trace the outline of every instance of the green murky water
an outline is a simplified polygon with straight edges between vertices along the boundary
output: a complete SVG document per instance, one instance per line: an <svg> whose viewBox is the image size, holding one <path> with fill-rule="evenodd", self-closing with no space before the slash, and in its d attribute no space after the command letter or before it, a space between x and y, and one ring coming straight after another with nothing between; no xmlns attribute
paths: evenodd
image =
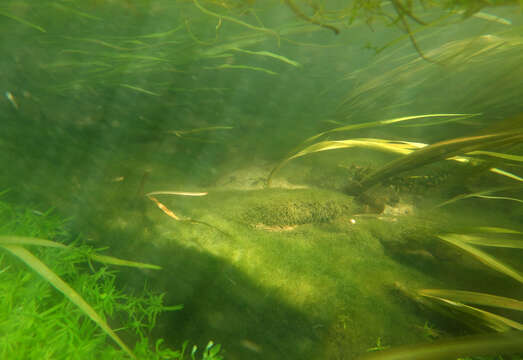
<svg viewBox="0 0 523 360"><path fill-rule="evenodd" d="M176 349L186 340L203 348L211 339L222 346L220 353L225 359L349 359L403 345L435 342L468 334L522 330L522 249L523 77L523 21L518 5L466 2L460 5L401 2L323 1L42 1L38 2L7 0L0 5L1 49L0 151L2 200L40 216L49 209L66 221L67 237L44 231L16 230L6 224L3 235L39 236L66 243L74 239L119 258L159 265L163 270L119 268L114 287L139 294L145 287L164 294L165 305L184 304L183 310L162 313L150 335L150 349L159 337ZM137 338L121 332L130 348ZM0 351L4 355L13 350L6 344ZM35 346L20 340L17 347ZM505 297L495 301L483 294ZM465 300L459 290L471 292Z"/></svg>

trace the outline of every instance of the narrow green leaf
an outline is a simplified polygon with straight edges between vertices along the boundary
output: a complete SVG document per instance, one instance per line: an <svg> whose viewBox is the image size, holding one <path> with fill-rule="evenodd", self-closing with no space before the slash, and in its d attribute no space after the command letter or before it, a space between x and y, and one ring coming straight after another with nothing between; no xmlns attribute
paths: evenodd
<svg viewBox="0 0 523 360"><path fill-rule="evenodd" d="M449 359L468 358L478 356L498 356L502 354L522 353L523 349L523 333L519 331L512 331L510 332L482 334L435 341L430 343L395 347L391 349L370 353L359 358L359 360L436 360Z"/></svg>
<svg viewBox="0 0 523 360"><path fill-rule="evenodd" d="M150 269L159 270L163 268L156 265L138 262L121 259L114 257L105 255L95 254L89 254L91 259L102 263L121 266L125 266L139 268L146 268Z"/></svg>
<svg viewBox="0 0 523 360"><path fill-rule="evenodd" d="M142 88L135 86L127 84L119 84L123 87L125 87L142 93L154 96L160 96L159 94Z"/></svg>
<svg viewBox="0 0 523 360"><path fill-rule="evenodd" d="M278 60L296 67L300 67L302 65L301 64L295 61L289 59L283 56L279 55L266 51L254 51L246 50L238 48L232 48L229 50L235 50L233 51L241 52L253 55L257 55L262 56L271 57Z"/></svg>
<svg viewBox="0 0 523 360"><path fill-rule="evenodd" d="M511 229L496 227L476 227L475 229L486 232L494 233L498 233L517 234L523 234L523 232Z"/></svg>
<svg viewBox="0 0 523 360"><path fill-rule="evenodd" d="M473 151L466 154L471 155L485 155L493 157L495 157L518 162L523 162L523 156L508 154L489 151L477 150L478 151Z"/></svg>
<svg viewBox="0 0 523 360"><path fill-rule="evenodd" d="M463 304L463 303L432 295L419 293L424 296L432 300L468 315L472 316L482 321L490 328L496 331L500 331L500 332L512 330L523 330L523 325L518 322L496 314L471 306Z"/></svg>
<svg viewBox="0 0 523 360"><path fill-rule="evenodd" d="M459 302L480 305L496 307L520 311L523 311L523 302L515 299L483 293L459 290L439 289L423 289L418 291L418 293L423 296L433 296Z"/></svg>
<svg viewBox="0 0 523 360"><path fill-rule="evenodd" d="M271 71L271 70L260 67L251 66L245 65L239 65L224 64L214 67L206 67L206 69L237 69L250 70L267 73L267 74L272 75L278 75L278 73Z"/></svg>
<svg viewBox="0 0 523 360"><path fill-rule="evenodd" d="M354 130L392 124L413 120L436 117L456 117L460 120L471 117L479 115L480 114L426 114L422 115L418 115L401 117L389 119L370 122L347 125L322 132L305 140L304 143L310 142L324 135L335 132L349 131Z"/></svg>
<svg viewBox="0 0 523 360"><path fill-rule="evenodd" d="M200 196L204 196L208 194L207 192L187 192L169 191L156 191L145 194L146 196L159 195L171 195L190 196L194 196L198 197Z"/></svg>
<svg viewBox="0 0 523 360"><path fill-rule="evenodd" d="M0 236L0 245L33 245L58 248L63 248L67 249L68 247L66 245L59 243L53 241L30 237L14 236Z"/></svg>
<svg viewBox="0 0 523 360"><path fill-rule="evenodd" d="M65 12L69 12L76 15L93 20L97 20L100 21L103 19L85 12L80 11L70 7L65 6L56 2L55 2L51 4L55 8Z"/></svg>
<svg viewBox="0 0 523 360"><path fill-rule="evenodd" d="M461 194L454 197L435 206L436 208L451 204L457 201L469 198L477 197L482 198L492 198L487 195L497 192L516 189L522 186L506 186L504 187L500 187L489 189L483 190L478 192L467 194ZM497 199L521 201L521 200L515 198L501 197L494 197Z"/></svg>
<svg viewBox="0 0 523 360"><path fill-rule="evenodd" d="M499 261L493 257L487 254L481 250L460 240L459 235L455 234L447 234L445 235L439 235L438 237L443 240L460 248L466 251L475 257L480 261L489 267L510 277L511 277L521 283L523 283L523 276L519 272L504 264Z"/></svg>
<svg viewBox="0 0 523 360"><path fill-rule="evenodd" d="M30 22L19 17L11 14L0 11L0 15L2 15L16 21L33 28L41 32L45 33L46 31L45 29L35 24L31 23Z"/></svg>
<svg viewBox="0 0 523 360"><path fill-rule="evenodd" d="M353 139L329 141L323 141L313 144L281 161L275 168L273 168L267 180L268 187L270 186L273 174L288 162L293 159L314 153L323 151L346 148L355 148L353 147L372 149L380 151L389 152L404 155L410 154L413 150L426 146L426 144L420 143L370 138L357 138Z"/></svg>
<svg viewBox="0 0 523 360"><path fill-rule="evenodd" d="M53 286L62 293L73 303L77 306L121 347L131 358L136 359L135 355L133 353L118 336L91 306L73 289L34 255L23 247L16 245L0 245L3 247L21 260L32 269L40 275Z"/></svg>
<svg viewBox="0 0 523 360"><path fill-rule="evenodd" d="M11 236L0 236L0 245L32 245L65 249L71 250L73 248L53 241L29 237ZM144 263L125 260L110 256L92 253L88 255L92 260L112 265L136 267L137 268L161 269L161 267L156 265Z"/></svg>

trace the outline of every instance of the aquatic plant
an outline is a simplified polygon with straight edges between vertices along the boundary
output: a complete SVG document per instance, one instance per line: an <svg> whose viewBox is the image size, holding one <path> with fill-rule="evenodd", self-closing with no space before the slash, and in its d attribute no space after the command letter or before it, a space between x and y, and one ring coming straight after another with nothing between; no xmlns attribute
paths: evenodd
<svg viewBox="0 0 523 360"><path fill-rule="evenodd" d="M415 120L437 117L450 118L445 121L457 121L477 115L478 114L426 114L420 115L408 116L371 122L352 124L334 128L320 133L308 138L292 151L272 169L267 178L267 186L270 187L272 179L275 173L291 160L300 157L310 154L323 151L344 148L360 147L401 154L409 154L413 149L425 147L427 144L397 140L358 138L345 140L323 141L306 146L306 145L319 138L329 134L390 125Z"/></svg>
<svg viewBox="0 0 523 360"><path fill-rule="evenodd" d="M523 283L523 275L509 266L502 263L492 256L486 253L475 246L476 245L491 247L503 247L508 248L523 249L523 240L520 236L516 238L512 237L498 238L492 238L492 234L489 236L482 236L466 234L445 234L437 236L442 240L455 246L467 252L489 267L506 275L516 280L521 283Z"/></svg>
<svg viewBox="0 0 523 360"><path fill-rule="evenodd" d="M315 135L307 139L299 146L273 167L267 178L267 186L270 187L272 179L275 173L291 160L307 155L323 151L356 147L383 151L398 154L402 156L375 170L353 183L346 189L348 193L355 195L361 194L380 182L399 175L407 171L420 168L441 160L451 160L463 163L479 164L486 161L479 156L489 156L497 159L502 162L522 162L523 158L517 155L492 151L497 148L509 148L519 145L523 140L523 131L518 127L508 130L472 136L466 136L442 141L429 145L424 143L412 142L401 139L354 138L341 140L326 140L307 145L315 140L326 135L341 132L394 124L413 120L437 117L450 117L443 122L460 121L476 114L427 114L342 126ZM521 189L521 184L503 186L484 190L468 194L462 194L440 204L436 207L450 204L461 199L476 197L507 200L519 202L523 201L517 198L504 196L489 196L492 192ZM517 175L494 166L489 166L488 171L522 183L523 179Z"/></svg>
<svg viewBox="0 0 523 360"><path fill-rule="evenodd" d="M365 177L360 183L356 185L359 191L364 191L387 177L395 175L411 169L418 168L434 162L446 159L451 159L458 155L465 155L478 150L518 144L523 141L523 131L517 129L513 131L474 136L469 136L442 141L417 150L403 157L393 161Z"/></svg>
<svg viewBox="0 0 523 360"><path fill-rule="evenodd" d="M406 288L403 284L396 283L395 288L398 292L425 308L460 322L475 330L483 331L487 330L499 332L493 334L472 336L434 342L429 344L401 347L370 356L364 356L363 359L412 359L416 358L431 359L442 359L465 356L476 356L497 355L517 353L523 351L523 325L517 321L477 307L476 305L515 311L523 311L523 302L519 300L491 294L472 291L445 289L426 289L414 290ZM465 251L490 268L523 283L523 276L516 270L478 248L477 246L496 247L523 249L523 238L518 230L493 227L479 227L466 234L440 234L438 238L460 249Z"/></svg>
<svg viewBox="0 0 523 360"><path fill-rule="evenodd" d="M81 352L83 357L108 358L154 358L167 356L174 359L183 359L187 342L179 352L162 346L162 338L157 341L154 353L149 344L148 332L154 328L158 314L165 311L179 310L183 306L163 306L162 295L154 295L146 290L145 295L138 297L125 294L115 287L116 275L104 266L93 266L91 260L106 265L115 265L156 270L161 268L155 265L125 260L102 254L84 245L65 245L60 242L43 239L34 236L66 236L62 229L62 221L49 214L16 209L0 201L0 233L15 235L0 235L0 248L12 254L45 280L40 281L5 255L0 253L2 285L0 308L2 315L2 327L8 334L0 343L0 358L35 358L43 356L42 351L56 359L75 357ZM109 325L105 317L113 316L114 312L120 313L117 317L121 322L120 330L133 331L138 338L135 349L131 350ZM203 352L203 359L220 359L219 353L220 347L211 342ZM96 327L103 330L122 349L126 356L111 347L106 347L104 337L97 335ZM63 294L64 298L57 297L46 284L51 285ZM80 271L80 264L89 265L91 272ZM198 348L193 347L190 357L195 360ZM29 251L25 247L35 247L36 251ZM85 315L93 322L84 322ZM41 347L42 341L49 345ZM45 251L54 248L58 251Z"/></svg>
<svg viewBox="0 0 523 360"><path fill-rule="evenodd" d="M420 359L429 360L441 360L459 358L466 356L484 356L504 354L511 355L523 351L523 332L515 332L480 335L468 336L446 340L435 341L431 343L399 347L372 353L363 356L358 359L362 360L416 360Z"/></svg>

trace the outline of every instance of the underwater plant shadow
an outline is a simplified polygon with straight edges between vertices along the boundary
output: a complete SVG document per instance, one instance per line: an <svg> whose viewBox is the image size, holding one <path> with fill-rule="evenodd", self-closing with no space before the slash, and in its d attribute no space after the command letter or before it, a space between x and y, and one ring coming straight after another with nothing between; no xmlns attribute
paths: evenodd
<svg viewBox="0 0 523 360"><path fill-rule="evenodd" d="M161 272L147 274L143 272L141 277L135 274L124 280L124 285L142 289L144 283L155 290L167 293L164 299L164 304L184 304L183 311L164 313L155 329L156 334L177 345L188 339L193 343L204 345L209 339L221 344L227 359L292 359L317 358L321 349L317 344L322 342L317 327L321 321L297 310L279 298L278 294L258 284L228 262L193 248L187 248L174 244L161 249L148 247L142 250L143 258L154 259L155 263L163 267Z"/></svg>

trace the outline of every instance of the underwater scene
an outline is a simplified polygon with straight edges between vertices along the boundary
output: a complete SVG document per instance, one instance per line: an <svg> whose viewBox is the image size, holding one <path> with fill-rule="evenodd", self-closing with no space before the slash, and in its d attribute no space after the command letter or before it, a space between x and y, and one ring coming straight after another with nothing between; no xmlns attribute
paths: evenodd
<svg viewBox="0 0 523 360"><path fill-rule="evenodd" d="M519 0L4 0L0 4L0 359L29 359L352 360L448 359L523 360L523 2Z"/></svg>

